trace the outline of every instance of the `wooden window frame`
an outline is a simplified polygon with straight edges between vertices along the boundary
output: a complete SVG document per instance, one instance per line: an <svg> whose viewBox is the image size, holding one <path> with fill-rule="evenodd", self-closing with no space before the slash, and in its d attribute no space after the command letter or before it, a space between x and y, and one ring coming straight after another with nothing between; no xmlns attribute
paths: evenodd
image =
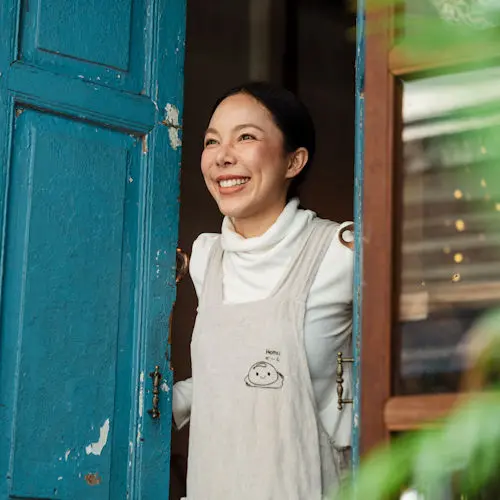
<svg viewBox="0 0 500 500"><path fill-rule="evenodd" d="M419 73L424 70L450 68L474 61L478 57L477 46L460 47L435 57L407 62L404 46L393 46L392 9L388 7L375 11L369 10L366 15L367 34L365 64L365 118L363 224L363 285L362 316L363 331L361 359L360 438L360 452L362 456L379 444L389 439L391 432L406 431L419 428L431 421L444 416L464 397L464 393L406 396L394 396L392 380L396 365L393 329L398 312L398 292L395 279L399 270L399 221L396 216L401 211L395 209L401 204L402 178L397 168L400 142L397 137L401 129L401 91L397 77ZM481 60L499 59L500 47L494 45L487 48L481 47Z"/></svg>

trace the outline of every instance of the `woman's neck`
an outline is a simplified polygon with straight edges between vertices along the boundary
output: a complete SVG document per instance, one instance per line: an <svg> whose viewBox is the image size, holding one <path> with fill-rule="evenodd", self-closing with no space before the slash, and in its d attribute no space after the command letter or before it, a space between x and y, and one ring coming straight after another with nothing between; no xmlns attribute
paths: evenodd
<svg viewBox="0 0 500 500"><path fill-rule="evenodd" d="M232 225L236 233L246 239L260 236L267 232L270 227L274 224L281 214L286 206L286 201L262 213L258 213L252 216L244 218L231 218Z"/></svg>

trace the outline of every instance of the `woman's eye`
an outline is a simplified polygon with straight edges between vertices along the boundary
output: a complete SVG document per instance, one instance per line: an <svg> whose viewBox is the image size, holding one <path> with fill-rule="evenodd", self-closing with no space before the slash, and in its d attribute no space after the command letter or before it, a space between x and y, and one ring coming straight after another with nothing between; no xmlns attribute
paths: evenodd
<svg viewBox="0 0 500 500"><path fill-rule="evenodd" d="M206 139L205 142L205 147L216 144L217 141L214 139Z"/></svg>
<svg viewBox="0 0 500 500"><path fill-rule="evenodd" d="M254 136L251 134L245 133L247 134L243 134L240 136L240 140L244 141L249 140L255 140L255 136Z"/></svg>

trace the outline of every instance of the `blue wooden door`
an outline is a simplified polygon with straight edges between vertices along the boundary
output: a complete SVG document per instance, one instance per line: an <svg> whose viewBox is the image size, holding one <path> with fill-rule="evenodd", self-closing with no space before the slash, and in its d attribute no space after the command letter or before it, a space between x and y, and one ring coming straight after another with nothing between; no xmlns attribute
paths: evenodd
<svg viewBox="0 0 500 500"><path fill-rule="evenodd" d="M175 254L177 238L185 13L185 0L0 0L0 465L0 499L56 499L83 500L168 499L172 377L169 365L169 318L175 295ZM152 405L152 371L159 366L159 419L152 419L147 411Z"/></svg>

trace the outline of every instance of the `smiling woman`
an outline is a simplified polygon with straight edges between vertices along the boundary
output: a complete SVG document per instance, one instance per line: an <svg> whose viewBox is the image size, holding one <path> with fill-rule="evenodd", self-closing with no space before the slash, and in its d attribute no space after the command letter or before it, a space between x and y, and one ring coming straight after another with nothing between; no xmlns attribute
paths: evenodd
<svg viewBox="0 0 500 500"><path fill-rule="evenodd" d="M217 101L205 134L201 168L208 189L224 217L221 234L203 234L194 242L190 270L199 300L198 314L191 344L192 378L175 384L173 400L174 419L178 429L191 421L187 489L187 499L202 500L271 498L275 500L319 500L338 485L346 466L351 437L351 410L337 410L335 356L340 351L347 357L351 356L352 251L340 241L346 237L348 223L340 224L318 218L314 212L299 208L297 188L311 164L315 149L314 125L305 106L290 92L266 83L250 83L228 92ZM349 399L351 390L350 372L345 369L345 395Z"/></svg>
<svg viewBox="0 0 500 500"><path fill-rule="evenodd" d="M312 162L315 138L314 126L307 110L291 93L263 83L251 83L236 88L228 92L217 102L206 133L201 165L207 187L218 204L220 211L230 218L238 233L246 237L259 235L275 221L284 208L291 185Z"/></svg>

